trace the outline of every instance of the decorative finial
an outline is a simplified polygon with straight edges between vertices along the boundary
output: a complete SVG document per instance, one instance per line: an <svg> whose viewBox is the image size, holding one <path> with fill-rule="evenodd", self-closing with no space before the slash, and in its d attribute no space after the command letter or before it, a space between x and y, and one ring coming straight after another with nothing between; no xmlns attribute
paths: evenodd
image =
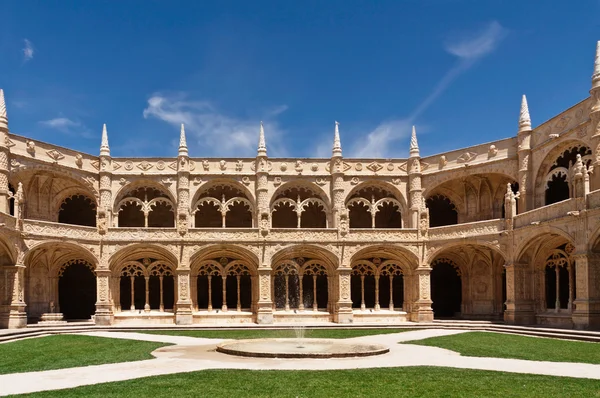
<svg viewBox="0 0 600 398"><path fill-rule="evenodd" d="M333 157L341 157L342 155L342 150L340 137L339 128L339 122L335 121L334 139L333 143L332 154Z"/></svg>
<svg viewBox="0 0 600 398"><path fill-rule="evenodd" d="M262 121L261 120L260 125L259 138L257 156L267 156L267 149L266 145L264 129L264 125Z"/></svg>
<svg viewBox="0 0 600 398"><path fill-rule="evenodd" d="M412 129L410 144L410 148L409 152L411 156L414 155L419 156L419 150L416 133L416 129L414 125L413 124Z"/></svg>
<svg viewBox="0 0 600 398"><path fill-rule="evenodd" d="M103 124L102 137L101 139L100 156L110 156L110 150L108 140L107 129L106 124Z"/></svg>
<svg viewBox="0 0 600 398"><path fill-rule="evenodd" d="M179 156L188 156L188 150L186 140L184 124L182 122L180 131L179 152Z"/></svg>
<svg viewBox="0 0 600 398"><path fill-rule="evenodd" d="M527 100L525 95L523 95L522 100L519 121L519 131L526 131L531 130L531 120L528 107Z"/></svg>
<svg viewBox="0 0 600 398"><path fill-rule="evenodd" d="M4 93L3 89L0 89L0 128L8 129L8 123Z"/></svg>
<svg viewBox="0 0 600 398"><path fill-rule="evenodd" d="M594 70L592 78L593 81L600 81L600 41L597 42L597 43L595 59L594 66Z"/></svg>

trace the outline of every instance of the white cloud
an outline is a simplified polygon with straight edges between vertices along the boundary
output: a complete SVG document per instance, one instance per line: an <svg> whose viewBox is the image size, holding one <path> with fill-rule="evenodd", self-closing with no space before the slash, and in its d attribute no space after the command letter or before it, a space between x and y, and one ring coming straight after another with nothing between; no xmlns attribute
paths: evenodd
<svg viewBox="0 0 600 398"><path fill-rule="evenodd" d="M441 94L463 73L467 71L478 60L494 51L507 33L507 30L496 21L491 21L481 31L464 35L445 42L445 50L458 58L458 63L447 71L431 92L415 109L408 117L381 123L365 137L359 137L352 147L351 156L356 157L398 157L391 145L396 141L410 136L410 127L421 114L438 99Z"/></svg>
<svg viewBox="0 0 600 398"><path fill-rule="evenodd" d="M76 122L64 117L59 117L57 118L56 118L44 121L40 121L39 123L45 126L53 128L60 130L67 129L71 127L75 127L80 126L80 122Z"/></svg>
<svg viewBox="0 0 600 398"><path fill-rule="evenodd" d="M363 138L363 136L352 145L350 152L350 157L371 158L382 158L401 157L405 154L406 150L401 153L395 153L391 145L393 142L410 136L411 128L411 120L398 119L384 122L380 124Z"/></svg>
<svg viewBox="0 0 600 398"><path fill-rule="evenodd" d="M446 42L445 45L445 50L451 54L463 60L472 60L480 58L494 51L502 39L506 36L507 30L496 21L492 21L483 29L476 33L470 33Z"/></svg>
<svg viewBox="0 0 600 398"><path fill-rule="evenodd" d="M148 99L148 105L143 112L144 118L153 117L164 121L178 128L181 123L185 124L186 133L188 137L188 144L195 142L201 148L208 148L220 156L256 156L260 118L252 119L243 119L223 114L208 101L198 101L188 100L183 93L171 95L156 93ZM263 114L265 133L269 154L273 156L283 156L285 151L280 144L280 139L283 132L279 128L278 124L271 118L285 111L288 107L284 105L272 108Z"/></svg>
<svg viewBox="0 0 600 398"><path fill-rule="evenodd" d="M24 46L22 50L23 56L23 61L26 62L34 58L34 49L32 44L30 40L26 39L24 39Z"/></svg>

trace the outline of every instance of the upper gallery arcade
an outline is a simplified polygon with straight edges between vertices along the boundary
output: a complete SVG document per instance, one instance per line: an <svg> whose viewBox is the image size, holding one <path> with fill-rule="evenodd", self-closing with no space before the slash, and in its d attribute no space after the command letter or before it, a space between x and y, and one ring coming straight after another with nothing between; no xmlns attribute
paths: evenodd
<svg viewBox="0 0 600 398"><path fill-rule="evenodd" d="M170 323L185 324L268 323L287 322L390 323L431 321L435 318L501 319L514 324L548 324L579 328L600 328L600 172L600 132L600 45L598 41L589 97L533 129L527 101L523 95L515 137L422 158L413 127L408 159L352 159L343 157L339 126L335 122L332 156L325 159L269 158L263 125L259 127L257 155L253 158L191 158L182 124L177 158L124 158L111 156L107 127L103 127L98 157L10 133L4 94L0 89L0 327L23 327L29 322L91 319L97 324Z"/></svg>

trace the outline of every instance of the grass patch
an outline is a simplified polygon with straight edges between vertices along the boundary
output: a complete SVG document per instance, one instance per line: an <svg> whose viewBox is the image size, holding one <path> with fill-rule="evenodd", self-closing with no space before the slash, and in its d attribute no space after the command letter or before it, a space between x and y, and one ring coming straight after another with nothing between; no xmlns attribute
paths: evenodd
<svg viewBox="0 0 600 398"><path fill-rule="evenodd" d="M406 344L412 344L445 348L459 353L464 356L483 357L493 357L542 361L565 362L574 362L596 364L600 364L600 343L561 340L557 339L532 337L488 332L469 332L461 334L429 338L421 340L406 342Z"/></svg>
<svg viewBox="0 0 600 398"><path fill-rule="evenodd" d="M156 349L169 344L162 343L108 338L79 335L53 335L44 337L35 338L0 344L0 374L47 370L112 363L150 359L154 358L150 353Z"/></svg>
<svg viewBox="0 0 600 398"><path fill-rule="evenodd" d="M161 376L87 386L64 390L42 392L28 395L35 397L122 397L131 396L174 397L383 397L547 397L559 396L578 397L600 397L600 383L595 380L460 369L429 367L412 367L326 371L261 371L239 370L210 370Z"/></svg>
<svg viewBox="0 0 600 398"><path fill-rule="evenodd" d="M271 338L292 338L297 337L293 329L270 330L252 329L245 329L243 330L148 330L138 331L142 333L207 338L232 339L248 339ZM305 331L304 337L309 338L323 338L340 339L383 334L390 334L410 331L415 329L307 329Z"/></svg>

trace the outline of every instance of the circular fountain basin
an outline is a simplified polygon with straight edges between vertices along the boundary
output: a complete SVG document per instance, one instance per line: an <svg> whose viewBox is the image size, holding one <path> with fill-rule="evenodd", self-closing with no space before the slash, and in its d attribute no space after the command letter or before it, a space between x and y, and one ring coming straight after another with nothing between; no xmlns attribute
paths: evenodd
<svg viewBox="0 0 600 398"><path fill-rule="evenodd" d="M359 357L378 355L389 352L389 348L384 345L351 343L342 343L335 340L327 339L299 339L281 338L279 339L267 339L239 340L231 342L222 343L217 346L217 351L231 355L250 357L275 358L336 358Z"/></svg>

